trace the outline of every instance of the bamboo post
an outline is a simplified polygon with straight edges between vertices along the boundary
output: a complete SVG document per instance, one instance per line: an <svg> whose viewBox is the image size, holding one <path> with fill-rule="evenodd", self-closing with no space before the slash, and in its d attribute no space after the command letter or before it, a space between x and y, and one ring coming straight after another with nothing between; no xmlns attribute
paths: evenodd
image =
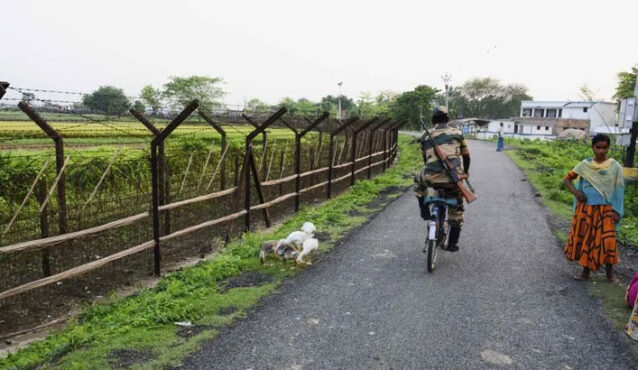
<svg viewBox="0 0 638 370"><path fill-rule="evenodd" d="M224 156L227 151L228 147L227 138L227 134L224 130L219 123L213 120L200 110L198 110L198 113L202 119L203 119L218 132L221 136L221 147L220 151L222 160L221 159L220 176L220 190L224 190L226 182L226 168L225 163L223 160ZM234 185L237 185L236 180Z"/></svg>
<svg viewBox="0 0 638 370"><path fill-rule="evenodd" d="M377 130L387 123L390 119L389 118L384 120L379 124L371 128L370 131L369 149L368 166L367 175L369 180L371 177L371 167L372 159L373 147L373 143L376 142L372 139L375 137L375 131Z"/></svg>
<svg viewBox="0 0 638 370"><path fill-rule="evenodd" d="M356 122L359 118L355 116L344 123L335 130L330 133L329 146L330 157L329 160L328 178L327 193L327 198L329 199L331 198L332 184L333 173L334 159L333 157L335 152L334 143L334 137L342 131L348 127ZM342 147L342 149L345 145L345 141Z"/></svg>
<svg viewBox="0 0 638 370"><path fill-rule="evenodd" d="M187 176L188 176L192 162L194 154L192 152L189 158L181 184L179 191L180 195L183 190Z"/></svg>
<svg viewBox="0 0 638 370"><path fill-rule="evenodd" d="M387 132L389 128L395 124L391 121L390 121L387 126L382 129L382 137L383 143L382 141L383 149L383 171L385 172L387 168Z"/></svg>
<svg viewBox="0 0 638 370"><path fill-rule="evenodd" d="M5 229L2 234L4 235L8 232L15 221L19 214L26 204L29 198L33 192L40 178L50 163L48 158L44 163L33 182L31 186L20 205L7 225Z"/></svg>
<svg viewBox="0 0 638 370"><path fill-rule="evenodd" d="M358 134L363 130L376 121L378 117L373 118L373 119L366 121L363 125L358 128L354 129L353 134L352 141L351 154L352 158L351 173L351 186L353 186L355 182L355 173L357 154L356 156L357 138Z"/></svg>

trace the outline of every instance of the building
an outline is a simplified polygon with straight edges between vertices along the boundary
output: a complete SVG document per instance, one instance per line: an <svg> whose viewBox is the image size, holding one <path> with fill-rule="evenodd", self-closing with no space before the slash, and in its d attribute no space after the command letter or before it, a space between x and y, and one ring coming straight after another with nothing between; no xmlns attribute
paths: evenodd
<svg viewBox="0 0 638 370"><path fill-rule="evenodd" d="M595 132L600 127L612 127L616 125L616 103L599 101L600 102L580 101L573 102L567 101L522 101L521 106L520 116L518 120L522 126L540 127L547 126L553 127L552 134L557 135L565 129L570 128L584 129L588 132Z"/></svg>

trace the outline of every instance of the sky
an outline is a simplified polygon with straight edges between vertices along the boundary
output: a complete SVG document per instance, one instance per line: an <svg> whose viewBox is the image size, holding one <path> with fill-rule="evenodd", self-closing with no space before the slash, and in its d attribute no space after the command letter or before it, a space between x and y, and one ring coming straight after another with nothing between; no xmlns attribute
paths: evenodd
<svg viewBox="0 0 638 370"><path fill-rule="evenodd" d="M0 78L17 87L90 92L105 84L124 88L127 95L138 95L142 87L149 84L159 88L172 76L204 75L223 78L226 104L239 105L254 97L273 105L285 97L318 101L324 96L339 94L338 82L342 82L341 93L357 100L363 91L373 95L386 90L402 92L423 84L443 89L442 74L449 73L452 87L474 77L492 77L504 84L517 83L525 85L535 100L579 100L581 86L586 85L602 100L611 100L617 82L616 73L629 70L638 63L638 38L634 27L638 18L638 0L579 1L526 1L456 0L436 1L294 1L280 0L258 1L229 0L221 1L138 1L132 0L88 1L84 0L28 1L0 0L0 46ZM38 98L57 98L39 93Z"/></svg>

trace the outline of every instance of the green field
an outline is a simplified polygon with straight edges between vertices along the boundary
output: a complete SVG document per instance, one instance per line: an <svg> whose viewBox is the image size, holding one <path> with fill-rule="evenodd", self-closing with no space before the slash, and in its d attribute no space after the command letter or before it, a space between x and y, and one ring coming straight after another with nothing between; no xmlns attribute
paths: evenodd
<svg viewBox="0 0 638 370"><path fill-rule="evenodd" d="M70 156L65 170L66 198L70 221L74 229L88 227L87 220L92 219L94 224L111 221L123 216L119 203L130 203L130 212L147 209L151 190L150 145L153 135L139 122L103 122L97 123L49 122L64 138L65 156ZM39 172L46 167L38 184L42 185L41 193L49 190L56 177L54 144L35 123L24 121L0 121L0 230L0 246L20 241L26 237L38 235L38 210L41 205L34 193L21 210L20 205ZM220 183L221 135L208 125L184 122L166 140L166 152L171 188L170 200L175 201L204 194L215 189L231 186L243 156L246 135L254 130L253 126L245 124L221 125L227 133L228 149L224 159L226 178L224 185ZM268 128L267 133L267 144L264 152L263 136L259 135L253 140L255 158L261 171L262 178L272 179L289 175L293 172L294 133L288 128ZM301 153L303 160L302 169L310 170L309 162L327 164L328 135L323 135L320 143L316 132L310 132L302 142ZM57 210L57 194L53 191L48 206L52 218ZM7 234L2 232L16 211L20 209L18 218ZM154 122L161 131L167 122ZM337 140L337 146L343 148L344 142L342 137Z"/></svg>

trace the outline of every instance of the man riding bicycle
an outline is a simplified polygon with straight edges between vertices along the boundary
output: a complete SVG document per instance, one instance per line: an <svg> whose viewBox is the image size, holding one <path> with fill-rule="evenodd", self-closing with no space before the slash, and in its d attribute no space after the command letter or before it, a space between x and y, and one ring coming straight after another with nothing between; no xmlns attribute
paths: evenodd
<svg viewBox="0 0 638 370"><path fill-rule="evenodd" d="M415 194L419 203L421 216L425 221L430 219L429 207L422 202L428 194L428 187L436 189L446 198L453 198L457 200L457 205L448 207L448 219L450 227L449 241L446 250L454 253L459 250L458 243L463 222L464 216L463 196L456 184L446 172L435 152L430 140L426 139L425 133L420 140L425 167L415 176ZM461 130L447 125L449 119L446 107L436 107L433 112L432 121L434 128L430 133L436 145L441 149L456 172L461 176L469 174L470 160L469 149Z"/></svg>

